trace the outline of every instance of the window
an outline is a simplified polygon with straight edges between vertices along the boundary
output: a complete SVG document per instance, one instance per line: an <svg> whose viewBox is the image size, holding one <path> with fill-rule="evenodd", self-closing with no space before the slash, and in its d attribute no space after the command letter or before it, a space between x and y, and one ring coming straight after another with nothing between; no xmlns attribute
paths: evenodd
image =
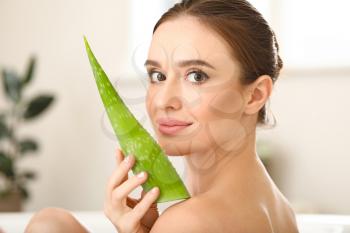
<svg viewBox="0 0 350 233"><path fill-rule="evenodd" d="M279 32L281 36L283 47L283 53L286 58L286 62L290 68L331 68L339 68L350 65L350 30L347 29L346 22L350 22L348 10L350 6L350 2L345 0L323 1L310 0L306 1L300 0L284 0L280 9L281 22Z"/></svg>
<svg viewBox="0 0 350 233"><path fill-rule="evenodd" d="M138 74L144 72L144 62L146 59L149 46L152 36L153 28L156 23L163 13L177 1L171 0L131 0L131 18L130 41L130 50L132 64L134 71Z"/></svg>

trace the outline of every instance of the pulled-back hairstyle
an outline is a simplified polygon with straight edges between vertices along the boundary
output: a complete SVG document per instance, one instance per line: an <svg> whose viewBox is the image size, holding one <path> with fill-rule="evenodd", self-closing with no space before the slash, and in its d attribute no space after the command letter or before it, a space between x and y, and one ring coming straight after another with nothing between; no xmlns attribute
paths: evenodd
<svg viewBox="0 0 350 233"><path fill-rule="evenodd" d="M278 78L280 70L283 66L283 62L278 54L279 48L274 32L263 17L250 3L245 0L183 0L177 3L161 16L161 17L154 27L153 34L163 22L174 19L181 16L194 16L202 23L210 28L220 35L227 43L231 48L232 56L240 63L242 74L240 78L241 84L246 85L252 83L261 75L269 75L274 83ZM258 116L258 124L266 126L268 121L266 108L265 104L260 110Z"/></svg>

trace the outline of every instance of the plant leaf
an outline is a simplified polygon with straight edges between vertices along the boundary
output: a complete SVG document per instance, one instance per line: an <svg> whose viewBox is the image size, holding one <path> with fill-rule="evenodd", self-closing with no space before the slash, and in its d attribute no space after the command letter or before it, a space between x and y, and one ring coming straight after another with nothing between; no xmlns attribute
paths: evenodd
<svg viewBox="0 0 350 233"><path fill-rule="evenodd" d="M33 75L35 70L36 60L35 56L32 56L30 59L24 78L22 81L22 85L24 86L28 84L33 78Z"/></svg>
<svg viewBox="0 0 350 233"><path fill-rule="evenodd" d="M54 99L55 98L51 95L40 95L31 100L28 105L24 113L23 117L26 119L30 119L35 117L41 114L46 108L50 106L50 105Z"/></svg>
<svg viewBox="0 0 350 233"><path fill-rule="evenodd" d="M17 102L20 100L21 96L21 82L18 76L15 72L6 70L4 69L2 72L2 77L4 89L5 92L7 97L12 100L12 101Z"/></svg>
<svg viewBox="0 0 350 233"><path fill-rule="evenodd" d="M25 178L23 179L29 180L33 180L37 178L36 173L37 172L30 170L25 171L21 172L18 176L18 179Z"/></svg>
<svg viewBox="0 0 350 233"><path fill-rule="evenodd" d="M29 197L29 193L26 187L22 185L20 185L18 186L21 196L23 197L21 198L28 199Z"/></svg>
<svg viewBox="0 0 350 233"><path fill-rule="evenodd" d="M5 198L11 194L11 189L7 188L3 190L0 190L0 198Z"/></svg>
<svg viewBox="0 0 350 233"><path fill-rule="evenodd" d="M0 118L0 139L3 138L10 136L10 132L6 124L5 125L5 121Z"/></svg>
<svg viewBox="0 0 350 233"><path fill-rule="evenodd" d="M36 151L38 150L38 146L37 142L31 139L24 139L19 142L19 147L21 155L22 154L29 152Z"/></svg>
<svg viewBox="0 0 350 233"><path fill-rule="evenodd" d="M4 174L5 176L9 177L13 177L14 175L13 162L4 152L0 151L0 172Z"/></svg>
<svg viewBox="0 0 350 233"><path fill-rule="evenodd" d="M25 171L23 174L25 178L30 179L35 179L37 177L35 171Z"/></svg>

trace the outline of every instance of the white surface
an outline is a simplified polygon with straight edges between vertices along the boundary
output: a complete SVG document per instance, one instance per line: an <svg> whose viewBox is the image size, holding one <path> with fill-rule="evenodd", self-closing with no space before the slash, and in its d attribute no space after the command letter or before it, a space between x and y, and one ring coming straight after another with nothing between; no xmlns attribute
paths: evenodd
<svg viewBox="0 0 350 233"><path fill-rule="evenodd" d="M340 215L297 215L297 220L300 232L301 233L349 233L350 231L350 216Z"/></svg>
<svg viewBox="0 0 350 233"><path fill-rule="evenodd" d="M301 233L350 233L350 216L330 215L298 215L297 218L298 225ZM115 228L102 212L92 211L83 211L79 212L73 212L73 215L84 225L92 232L114 233L116 232ZM25 227L29 220L33 214L32 212L27 212L23 213L0 213L0 227L7 233L20 233L24 232Z"/></svg>

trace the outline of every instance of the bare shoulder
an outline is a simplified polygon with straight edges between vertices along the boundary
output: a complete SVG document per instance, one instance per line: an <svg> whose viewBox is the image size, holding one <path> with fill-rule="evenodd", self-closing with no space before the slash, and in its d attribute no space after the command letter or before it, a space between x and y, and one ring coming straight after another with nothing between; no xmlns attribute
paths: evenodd
<svg viewBox="0 0 350 233"><path fill-rule="evenodd" d="M207 197L194 198L178 203L165 210L154 224L150 233L162 233L160 232L174 233L191 232L195 233L199 232L212 233L233 233L237 232L241 233L248 232L259 232L263 233L280 232L291 232L289 231L275 231L282 228L278 227L279 224L267 208L251 199L244 200L243 198L237 198L233 197L229 200L218 200L218 199L206 196Z"/></svg>
<svg viewBox="0 0 350 233"><path fill-rule="evenodd" d="M241 202L235 202L234 197L229 203L206 196L196 197L176 204L166 209L160 216L153 226L150 233L160 233L164 232L171 233L180 233L184 232L198 233L196 232L214 233L221 232L219 233L252 232L271 232L270 224L265 212L261 209L244 204Z"/></svg>
<svg viewBox="0 0 350 233"><path fill-rule="evenodd" d="M233 233L258 232L262 233L281 232L297 232L295 222L292 215L280 204L275 206L267 204L258 199L251 196L235 194L227 198L220 198L209 196L194 197L185 201L176 204L166 209L160 216L153 226L150 233L177 233L188 232L195 233L199 232L212 233Z"/></svg>
<svg viewBox="0 0 350 233"><path fill-rule="evenodd" d="M162 213L153 226L150 233L161 233L165 232L170 233L189 233L187 232L196 233L204 233L202 232L211 233L218 232L211 225L207 220L210 215L205 207L205 202L198 198L193 198L180 202L168 208Z"/></svg>

